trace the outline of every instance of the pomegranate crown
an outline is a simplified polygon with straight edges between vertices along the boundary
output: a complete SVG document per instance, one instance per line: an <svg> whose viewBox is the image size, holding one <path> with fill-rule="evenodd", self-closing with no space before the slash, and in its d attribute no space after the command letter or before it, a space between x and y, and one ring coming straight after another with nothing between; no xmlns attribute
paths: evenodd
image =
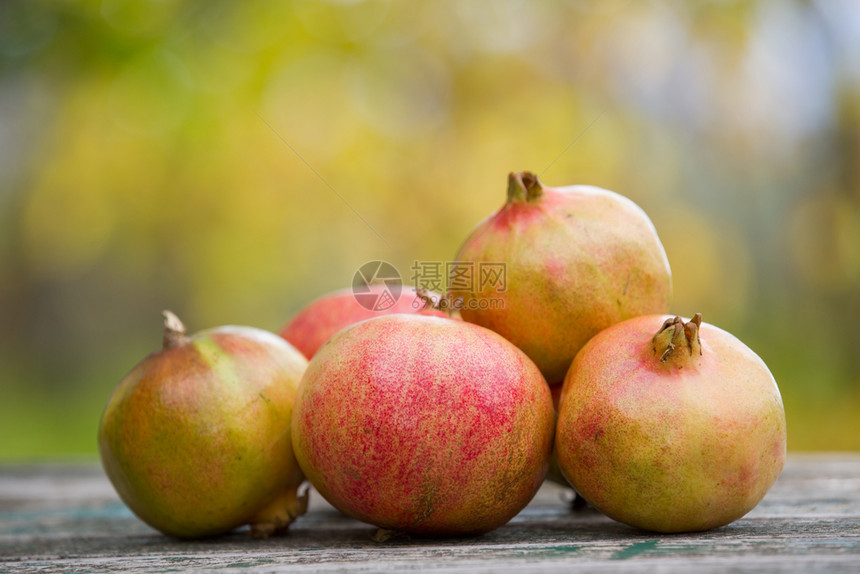
<svg viewBox="0 0 860 574"><path fill-rule="evenodd" d="M521 172L510 172L508 179L508 184L507 197L509 202L518 201L525 201L530 202L535 200L542 196L544 187L536 174L527 171Z"/></svg>
<svg viewBox="0 0 860 574"><path fill-rule="evenodd" d="M702 355L702 349L699 331L702 321L702 313L696 313L690 321L684 322L682 318L677 316L666 320L652 339L652 343L655 354L659 356L660 362L666 362L678 348L686 349L690 355Z"/></svg>
<svg viewBox="0 0 860 574"><path fill-rule="evenodd" d="M166 310L161 313L164 318L163 349L169 349L181 345L188 341L186 334L186 327L178 317L172 311Z"/></svg>

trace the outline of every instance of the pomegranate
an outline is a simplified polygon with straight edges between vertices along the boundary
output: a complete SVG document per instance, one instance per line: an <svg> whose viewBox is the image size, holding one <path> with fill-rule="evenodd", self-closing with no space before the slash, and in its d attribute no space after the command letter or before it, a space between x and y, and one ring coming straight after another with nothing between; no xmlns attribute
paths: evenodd
<svg viewBox="0 0 860 574"><path fill-rule="evenodd" d="M494 330L521 348L538 366L550 384L560 383L578 350L593 336L606 327L634 316L667 312L671 294L671 275L667 257L653 225L643 210L630 200L612 191L583 185L555 188L545 186L530 172L510 173L506 205L478 226L457 252L455 269L467 265L471 267L473 281L463 281L463 273L449 277L449 288L452 299L461 299L462 319ZM505 264L506 282L487 281L474 269L494 264Z"/></svg>
<svg viewBox="0 0 860 574"><path fill-rule="evenodd" d="M289 430L297 386L308 362L294 347L272 333L248 327L223 326L186 337L184 326L174 314L165 311L164 348L149 355L127 374L114 392L102 416L98 432L98 443L104 469L123 501L146 523L166 534L183 538L196 538L220 534L250 523L252 535L263 536L285 531L291 521L306 510L307 498L296 493L304 479L293 454Z"/></svg>
<svg viewBox="0 0 860 574"><path fill-rule="evenodd" d="M560 405L555 448L561 470L573 486L589 503L614 519L635 527L662 532L700 531L728 524L746 514L761 500L780 474L786 455L786 427L784 410L777 384L762 359L731 334L701 321L701 314L686 322L679 317L654 316L630 319L600 332L580 350L565 380Z"/></svg>
<svg viewBox="0 0 860 574"><path fill-rule="evenodd" d="M305 355L309 360L317 351L333 334L350 325L385 314L400 313L419 313L444 317L445 313L430 306L420 294L413 292L404 292L393 305L384 309L374 308L370 304L366 307L358 302L352 289L346 288L325 295L311 302L297 313L278 333ZM373 284L369 286L371 294L380 294L386 285ZM440 295L429 292L429 296L435 301L439 301Z"/></svg>
<svg viewBox="0 0 860 574"><path fill-rule="evenodd" d="M306 476L323 497L344 513L387 530L434 536L472 535L487 532L504 524L530 501L544 479L550 457L555 418L548 387L536 366L520 350L492 331L460 321L412 314L385 316L359 323L335 335L312 359L298 391L292 429L295 454Z"/></svg>

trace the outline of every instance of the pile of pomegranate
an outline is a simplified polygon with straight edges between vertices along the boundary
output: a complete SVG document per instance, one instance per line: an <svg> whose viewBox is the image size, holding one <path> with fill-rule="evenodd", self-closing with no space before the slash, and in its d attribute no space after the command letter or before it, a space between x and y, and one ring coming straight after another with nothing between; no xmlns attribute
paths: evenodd
<svg viewBox="0 0 860 574"><path fill-rule="evenodd" d="M745 515L760 502L782 471L786 453L785 416L779 390L765 363L741 341L695 314L690 319L668 314L672 288L669 262L652 222L639 206L617 193L591 186L547 187L532 172L510 173L505 205L477 226L454 257L453 266L504 266L505 282L465 285L452 275L446 296L409 291L382 311L359 305L349 288L323 295L298 312L276 335L258 328L227 326L188 335L177 316L165 311L163 348L147 356L125 376L112 395L99 424L98 443L104 469L122 499L139 518L165 534L183 538L215 536L248 525L253 536L281 534L307 509L308 483L339 511L389 532L438 537L480 535L504 525L527 505L547 477L569 484L585 502L611 518L637 528L661 532L697 531L723 526Z"/></svg>

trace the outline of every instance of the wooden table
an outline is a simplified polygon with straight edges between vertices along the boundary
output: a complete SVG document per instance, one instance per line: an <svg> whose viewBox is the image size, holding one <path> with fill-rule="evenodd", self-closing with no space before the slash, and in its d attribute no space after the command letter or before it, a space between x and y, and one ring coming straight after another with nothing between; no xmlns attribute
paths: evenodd
<svg viewBox="0 0 860 574"><path fill-rule="evenodd" d="M342 516L314 494L309 512L296 523L287 537L265 540L252 539L243 530L214 540L187 542L162 536L136 519L117 497L97 464L0 465L0 572L153 572L221 571L246 572L250 569L271 572L484 572L653 572L860 572L860 454L791 455L784 473L762 503L742 520L704 534L662 535L639 531L614 522L592 510L572 513L563 498L568 491L547 482L532 503L506 526L478 538L454 540L395 539L375 543L373 527Z"/></svg>

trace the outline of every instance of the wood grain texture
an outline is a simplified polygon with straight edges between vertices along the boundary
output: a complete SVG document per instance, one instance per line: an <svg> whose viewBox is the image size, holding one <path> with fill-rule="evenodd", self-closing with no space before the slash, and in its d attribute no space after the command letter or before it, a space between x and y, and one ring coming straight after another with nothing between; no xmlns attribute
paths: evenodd
<svg viewBox="0 0 860 574"><path fill-rule="evenodd" d="M53 464L0 467L0 572L186 572L201 571L246 572L422 572L447 573L518 572L702 572L860 572L860 454L794 455L790 456L785 471L763 502L746 517L728 526L700 534L662 535L630 529L591 510L570 513L563 488L546 483L531 504L507 525L482 537L450 540L395 538L375 543L373 527L342 516L313 492L309 513L297 521L287 537L265 540L251 539L244 530L212 540L188 542L165 537L144 525L119 501L97 464Z"/></svg>

